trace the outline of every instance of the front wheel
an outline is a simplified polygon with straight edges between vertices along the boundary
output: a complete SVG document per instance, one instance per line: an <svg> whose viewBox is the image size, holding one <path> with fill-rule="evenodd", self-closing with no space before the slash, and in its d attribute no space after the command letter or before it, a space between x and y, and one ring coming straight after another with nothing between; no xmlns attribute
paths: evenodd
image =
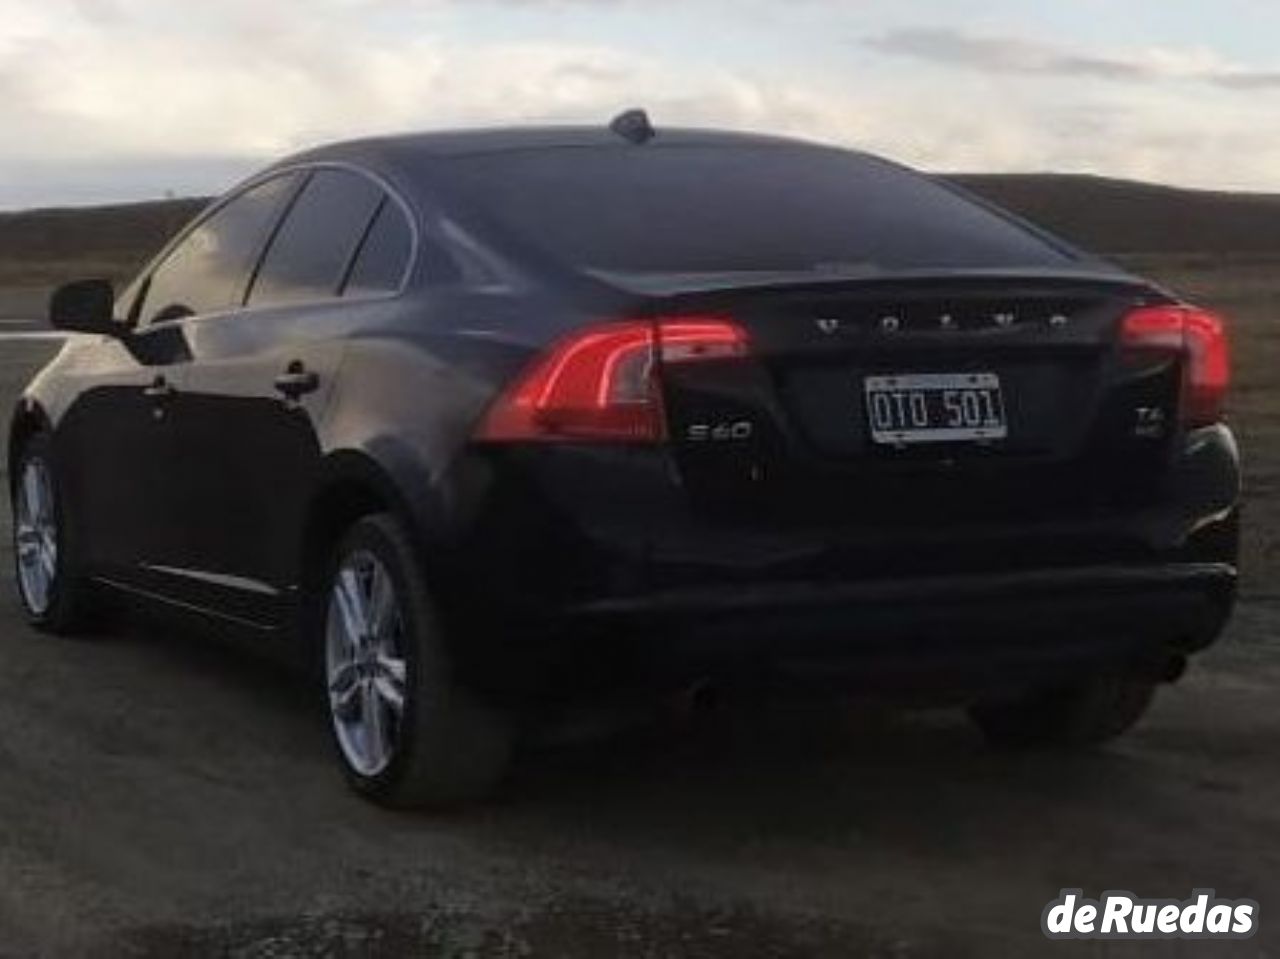
<svg viewBox="0 0 1280 959"><path fill-rule="evenodd" d="M16 460L11 489L13 548L18 594L28 621L37 628L54 634L72 634L84 629L90 602L89 585L79 574L76 552L69 533L65 505L53 462L51 441L48 434L40 433L29 440Z"/></svg>
<svg viewBox="0 0 1280 959"><path fill-rule="evenodd" d="M1057 686L1032 690L1018 697L980 702L970 707L970 716L991 744L1006 748L1085 748L1101 744L1117 737L1132 728L1145 713L1153 700L1157 684L1149 679L1120 672L1098 675Z"/></svg>
<svg viewBox="0 0 1280 959"><path fill-rule="evenodd" d="M403 528L393 517L383 514L362 519L349 530L335 551L330 564L323 630L325 691L338 755L349 782L359 793L379 803L394 806L446 805L480 797L492 790L504 774L509 758L509 733L501 716L475 699L456 682L418 556Z"/></svg>

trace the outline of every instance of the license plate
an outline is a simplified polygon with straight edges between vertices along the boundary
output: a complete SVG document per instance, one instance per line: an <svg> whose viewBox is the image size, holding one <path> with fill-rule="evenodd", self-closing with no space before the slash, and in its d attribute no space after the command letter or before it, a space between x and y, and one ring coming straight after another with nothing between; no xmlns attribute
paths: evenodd
<svg viewBox="0 0 1280 959"><path fill-rule="evenodd" d="M957 374L904 374L866 377L864 381L866 408L872 439L875 443L896 446L927 443L996 441L1007 438L1008 430L999 376L993 373L961 373Z"/></svg>

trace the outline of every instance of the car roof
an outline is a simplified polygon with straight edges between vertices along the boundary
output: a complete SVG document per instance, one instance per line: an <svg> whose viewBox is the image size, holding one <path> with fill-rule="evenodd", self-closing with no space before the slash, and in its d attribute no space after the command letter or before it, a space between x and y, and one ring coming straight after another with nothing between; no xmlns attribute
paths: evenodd
<svg viewBox="0 0 1280 959"><path fill-rule="evenodd" d="M348 159L390 165L406 160L430 156L444 158L530 150L584 148L630 150L659 148L665 146L817 146L801 140L755 133L687 128L659 129L654 139L643 145L638 145L604 127L570 126L513 126L411 133L350 140L325 145L285 158L280 164Z"/></svg>
<svg viewBox="0 0 1280 959"><path fill-rule="evenodd" d="M371 137L328 143L282 158L254 175L253 179L296 165L323 163L352 164L377 174L396 186L406 197L417 194L422 188L424 176L432 161L448 162L458 158L512 153L578 149L630 151L696 146L729 148L753 147L837 150L858 155L859 151L792 138L750 132L686 128L657 128L654 138L640 145L603 126L572 126L528 125L416 132Z"/></svg>

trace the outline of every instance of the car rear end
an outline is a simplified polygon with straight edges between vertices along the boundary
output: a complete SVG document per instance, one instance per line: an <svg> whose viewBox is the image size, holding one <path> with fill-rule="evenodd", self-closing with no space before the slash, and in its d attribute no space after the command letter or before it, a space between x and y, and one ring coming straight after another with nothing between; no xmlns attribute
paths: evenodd
<svg viewBox="0 0 1280 959"><path fill-rule="evenodd" d="M608 312L552 335L503 387L476 428L470 455L486 469L482 504L459 552L459 589L490 642L474 642L472 670L496 685L565 692L732 676L830 683L840 689L921 686L952 691L1119 663L1155 675L1173 674L1184 656L1216 638L1233 602L1237 542L1238 455L1222 413L1229 372L1223 319L1078 253L943 186L866 157L799 145L681 144L499 158L462 178L486 197L495 218L599 287ZM504 195L498 181L526 192Z"/></svg>

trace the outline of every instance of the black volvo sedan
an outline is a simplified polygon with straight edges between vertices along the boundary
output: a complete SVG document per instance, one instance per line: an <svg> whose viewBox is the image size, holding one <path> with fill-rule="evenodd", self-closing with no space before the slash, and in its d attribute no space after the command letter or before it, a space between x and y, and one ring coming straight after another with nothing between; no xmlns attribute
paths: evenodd
<svg viewBox="0 0 1280 959"><path fill-rule="evenodd" d="M51 323L76 335L29 386L12 416L8 442L18 588L32 624L51 633L80 632L103 600L124 598L181 611L266 647L294 650L317 666L342 767L355 789L384 804L446 803L482 794L500 780L517 733L553 709L709 685L851 693L929 693L963 705L995 744L1083 746L1120 734L1222 629L1234 600L1238 533L1239 455L1222 415L1230 368L1222 320L946 184L861 153L767 136L653 129L636 113L607 128L531 128L396 136L328 146L280 161L211 204L119 296L101 279L70 284L54 294Z"/></svg>

